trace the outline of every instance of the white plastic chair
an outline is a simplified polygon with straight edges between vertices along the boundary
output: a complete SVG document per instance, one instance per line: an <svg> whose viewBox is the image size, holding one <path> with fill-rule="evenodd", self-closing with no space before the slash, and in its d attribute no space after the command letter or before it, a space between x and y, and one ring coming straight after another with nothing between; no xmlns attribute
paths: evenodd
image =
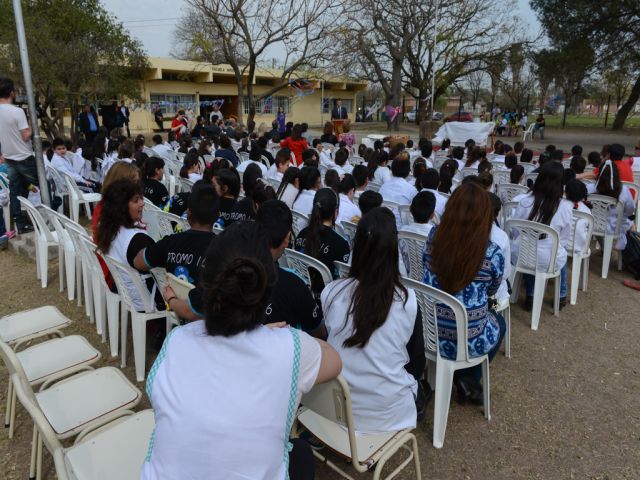
<svg viewBox="0 0 640 480"><path fill-rule="evenodd" d="M560 284L560 269L556 269L556 260L559 243L558 233L550 226L526 220L514 219L508 219L505 226L505 230L512 239L515 230L519 235L519 249L517 263L513 266L510 281L512 288L511 302L515 303L518 298L520 280L523 274L533 275L535 279L533 305L531 317L531 330L537 330L547 281L555 278L554 303L554 315L559 316ZM538 242L542 235L551 239L550 258L549 264L546 270L541 269L538 264Z"/></svg>
<svg viewBox="0 0 640 480"><path fill-rule="evenodd" d="M619 236L623 220L624 211L623 204L612 197L596 194L590 194L588 198L592 206L591 215L592 213L594 221L592 235L593 237L602 238L602 245L603 259L601 277L607 279L609 268L613 247L616 240ZM611 209L615 209L617 213L616 225L613 233L609 233L609 213ZM618 252L618 269L622 270L622 257L621 252Z"/></svg>
<svg viewBox="0 0 640 480"><path fill-rule="evenodd" d="M64 199L69 196L69 192L65 181L60 173L54 168L50 167L46 169L47 177L51 179L53 183L54 187L54 194L62 200L57 210L58 212L63 213L64 211Z"/></svg>
<svg viewBox="0 0 640 480"><path fill-rule="evenodd" d="M373 479L378 480L387 461L402 449L410 454L384 479L392 479L413 461L415 470L415 479L422 480L417 441L411 429L372 435L356 435L349 385L341 375L329 382L317 385L301 399L302 406L297 413L297 423L328 447L342 456L361 474L374 469ZM314 451L314 456L345 478L352 479L348 474L318 451Z"/></svg>
<svg viewBox="0 0 640 480"><path fill-rule="evenodd" d="M460 171L461 174L463 178L467 176L476 175L478 175L478 169L473 167L463 167Z"/></svg>
<svg viewBox="0 0 640 480"><path fill-rule="evenodd" d="M137 382L144 382L145 374L146 346L146 322L160 318L165 319L167 331L171 328L171 320L165 311L156 310L154 299L144 283L140 273L128 265L124 265L108 255L104 255L105 260L117 287L121 302L121 323L120 327L121 365L123 369L126 365L128 318L130 312L131 316L135 368ZM129 278L144 306L144 312L136 311L135 303L127 287L125 276Z"/></svg>
<svg viewBox="0 0 640 480"><path fill-rule="evenodd" d="M580 273L582 267L582 290L586 292L587 288L589 269L591 235L593 230L594 220L593 216L589 213L572 210L573 220L571 230L570 242L566 248L568 256L572 258L570 304L575 305L577 300L578 286L580 279ZM587 222L587 226L586 241L582 251L575 251L575 245L577 230L577 223L582 220Z"/></svg>
<svg viewBox="0 0 640 480"><path fill-rule="evenodd" d="M343 231L347 237L350 247L354 246L353 245L353 241L354 241L357 229L357 224L349 221L342 221L341 224Z"/></svg>
<svg viewBox="0 0 640 480"><path fill-rule="evenodd" d="M406 232L402 231L398 233L398 241L401 252L403 252L402 259L406 267L409 278L421 282L424 280L424 270L423 255L427 238L423 235L412 232Z"/></svg>
<svg viewBox="0 0 640 480"><path fill-rule="evenodd" d="M379 192L380 189L382 185L380 183L373 181L369 181L366 187L365 186L365 190L369 190L377 192Z"/></svg>
<svg viewBox="0 0 640 480"><path fill-rule="evenodd" d="M640 186L634 176L634 182L622 181L621 184L627 187L632 195L634 202L635 207L633 212L638 220L639 207L640 197ZM637 219L635 223L637 232Z"/></svg>
<svg viewBox="0 0 640 480"><path fill-rule="evenodd" d="M74 300L76 291L76 279L78 275L76 261L76 249L60 217L67 218L62 214L57 212L42 204L38 210L54 229L56 236L64 252L63 257L59 259L59 274L61 278L66 277L67 297L69 301ZM60 292L64 291L64 282L60 281ZM78 299L80 302L80 295Z"/></svg>
<svg viewBox="0 0 640 480"><path fill-rule="evenodd" d="M319 272L322 278L324 285L326 285L333 281L332 274L325 264L318 260L312 257L297 251L287 248L283 254L283 258L289 268L295 271L298 275L302 277L307 286L311 287L311 275L309 269L312 268Z"/></svg>
<svg viewBox="0 0 640 480"><path fill-rule="evenodd" d="M525 162L522 163L518 163L524 168L524 173L527 174L532 173L537 167L538 166L531 163Z"/></svg>
<svg viewBox="0 0 640 480"><path fill-rule="evenodd" d="M240 163L242 163L246 161L249 161L249 153L247 152L239 152L238 156L239 156Z"/></svg>
<svg viewBox="0 0 640 480"><path fill-rule="evenodd" d="M60 172L66 183L69 194L71 217L75 222L79 222L79 214L80 204L84 204L86 215L88 219L92 218L90 203L98 203L102 198L101 193L86 193L81 190L76 183L75 179L65 172Z"/></svg>
<svg viewBox="0 0 640 480"><path fill-rule="evenodd" d="M155 215L152 214L161 210L161 209L152 203L149 199L145 197L144 200L144 206L142 218L142 222L147 226L147 233L157 242L161 237L158 226L155 221Z"/></svg>
<svg viewBox="0 0 640 480"><path fill-rule="evenodd" d="M14 313L0 318L0 340L16 348L36 338L44 336L63 336L61 330L71 324L71 320L60 312L55 306L44 306L37 308Z"/></svg>
<svg viewBox="0 0 640 480"><path fill-rule="evenodd" d="M513 200L517 195L526 194L528 191L528 187L522 185L507 183L500 183L496 185L496 193L504 203L513 201Z"/></svg>
<svg viewBox="0 0 640 480"><path fill-rule="evenodd" d="M25 198L18 196L18 200L26 211L30 218L34 227L34 235L36 251L36 268L37 278L40 279L42 288L46 288L48 281L48 262L49 258L48 253L49 248L58 247L58 258L61 265L64 261L64 250L63 245L59 240L56 232L50 230L45 220L33 204ZM63 268L59 268L60 292L64 287Z"/></svg>
<svg viewBox="0 0 640 480"><path fill-rule="evenodd" d="M96 253L97 248L90 238L80 235L76 235L77 241L81 248L81 253L91 279L91 291L93 300L92 302L97 333L100 335L103 343L107 340L107 328L109 333L110 347L111 357L117 356L118 350L118 334L119 308L120 298L118 294L111 291L107 284L103 270Z"/></svg>
<svg viewBox="0 0 640 480"><path fill-rule="evenodd" d="M180 177L179 174L176 178L178 188L179 187L179 192L191 192L193 186L193 182L186 178Z"/></svg>
<svg viewBox="0 0 640 480"><path fill-rule="evenodd" d="M495 169L491 172L493 177L493 182L496 187L502 184L510 184L510 178L511 172L508 170L499 170Z"/></svg>
<svg viewBox="0 0 640 480"><path fill-rule="evenodd" d="M350 274L350 265L346 263L342 262L336 260L336 261L333 262L339 277L340 279L348 278Z"/></svg>
<svg viewBox="0 0 640 480"><path fill-rule="evenodd" d="M410 209L410 205L399 205L398 209L402 225L410 225L413 221L413 216L411 213Z"/></svg>
<svg viewBox="0 0 640 480"><path fill-rule="evenodd" d="M7 202L6 206L2 207L5 226L7 231L11 230L11 215L10 211L11 209L10 198L9 181L7 175L1 172L0 177L0 191L6 191Z"/></svg>
<svg viewBox="0 0 640 480"><path fill-rule="evenodd" d="M43 383L38 393L34 393L28 382L25 372L16 355L6 343L0 341L0 355L8 369L18 397L23 405L37 405L56 438L62 440L74 437L84 430L104 425L112 417L137 405L141 398L141 391L128 381L122 372L112 367L105 367L94 370L88 366L83 367L86 371L64 378L53 376ZM36 423L34 426L30 473L30 478L41 478L42 452L41 440Z"/></svg>
<svg viewBox="0 0 640 480"><path fill-rule="evenodd" d="M534 184L538 176L538 173L525 173L525 185L528 185L528 181L531 180Z"/></svg>
<svg viewBox="0 0 640 480"><path fill-rule="evenodd" d="M295 210L291 210L292 216L293 217L292 228L294 235L297 238L301 230L306 227L309 223L310 219L308 215L302 213Z"/></svg>
<svg viewBox="0 0 640 480"><path fill-rule="evenodd" d="M422 314L423 330L425 341L425 353L428 364L428 374L430 386L435 387L433 441L434 448L442 448L445 436L454 373L458 370L468 368L482 364L482 380L484 400L484 414L486 419L490 421L490 386L489 363L488 355L477 357L470 357L468 349L468 322L466 309L463 304L454 297L444 292L420 282L402 277L403 286L414 290ZM457 347L457 359L451 360L440 356L437 321L437 309L443 305L451 309L454 314L456 322Z"/></svg>
<svg viewBox="0 0 640 480"><path fill-rule="evenodd" d="M525 142L527 141L527 137L530 139L528 140L532 140L532 136L534 129L535 123L531 123L531 125L530 123L525 131L524 129L522 141Z"/></svg>
<svg viewBox="0 0 640 480"><path fill-rule="evenodd" d="M25 372L27 380L32 387L37 387L51 378L65 376L81 370L85 367L93 364L100 360L101 354L84 337L77 335L65 336L67 337L54 338L32 346L16 353L17 357ZM15 391L11 382L8 382L7 407L5 422L5 426L9 425L9 438L13 438L15 419Z"/></svg>
<svg viewBox="0 0 640 480"><path fill-rule="evenodd" d="M513 215L515 210L518 206L520 202L513 201L504 202L500 213L501 217L501 225L504 230L506 223Z"/></svg>
<svg viewBox="0 0 640 480"><path fill-rule="evenodd" d="M157 241L166 236L171 235L177 232L182 232L188 230L190 227L188 223L180 217L174 214L157 209L147 213L147 218L154 224L154 228L157 229L158 238L153 239Z"/></svg>

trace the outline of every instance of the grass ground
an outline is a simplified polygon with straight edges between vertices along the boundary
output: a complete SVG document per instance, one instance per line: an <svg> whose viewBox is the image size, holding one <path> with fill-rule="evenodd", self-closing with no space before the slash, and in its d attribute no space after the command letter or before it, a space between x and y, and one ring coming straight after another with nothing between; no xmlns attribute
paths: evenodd
<svg viewBox="0 0 640 480"><path fill-rule="evenodd" d="M605 121L605 117L604 115L597 117L585 115L567 115L566 122L566 127L572 128L579 127L591 127L604 128ZM563 115L545 115L546 123L547 127L561 127L562 125ZM640 128L640 116L635 115L628 118L625 124L625 129ZM608 127L611 128L615 117L615 113L610 113L608 119ZM534 120L534 116L530 116L530 121Z"/></svg>
<svg viewBox="0 0 640 480"><path fill-rule="evenodd" d="M595 251L592 258L588 293L580 292L577 305L566 307L558 318L552 315L549 294L543 309L539 331L529 329L530 317L519 305L512 305L512 359L506 359L500 352L491 366L491 394L492 418L489 422L484 419L481 407L459 405L452 400L444 448L438 451L431 446L433 403L429 403L427 419L417 429L423 479L550 479L640 479L640 414L637 407L640 393L640 371L638 360L640 293L621 286L620 280L628 275L612 270L607 281L600 278L601 257ZM0 270L3 274L0 315L44 305L55 305L75 322L65 331L84 335L103 353L101 365L119 366L119 358L110 358L106 344L102 344L81 308L58 291L57 266L53 260L48 271L49 286L43 290L36 280L34 262L8 251L0 252ZM0 432L0 477L4 480L21 480L27 478L31 435L31 422L22 408L18 407L16 438L10 441L4 432ZM327 467L317 463L316 479L337 480L338 476ZM7 376L4 367L0 367L0 405L4 406ZM50 457L45 455L46 478L54 478ZM134 382L130 347L130 357L124 373ZM415 478L410 469L397 478L406 480ZM359 476L346 466L347 471L356 478L372 478L366 475ZM139 408L149 408L146 396Z"/></svg>

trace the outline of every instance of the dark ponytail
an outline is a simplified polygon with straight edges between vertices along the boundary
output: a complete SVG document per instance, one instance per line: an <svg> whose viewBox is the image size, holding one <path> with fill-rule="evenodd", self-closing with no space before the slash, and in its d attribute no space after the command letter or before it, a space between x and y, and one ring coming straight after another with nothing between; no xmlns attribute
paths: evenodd
<svg viewBox="0 0 640 480"><path fill-rule="evenodd" d="M206 329L209 335L215 336L219 335L227 337L243 332L253 330L263 323L266 307L271 295L271 289L275 282L275 272L268 242L268 237L256 222L239 222L230 226L214 238L208 249L202 279Z"/></svg>
<svg viewBox="0 0 640 480"><path fill-rule="evenodd" d="M194 166L199 164L199 157L196 151L192 150L187 153L183 161L183 165L180 170L179 175L183 178L188 178L188 170Z"/></svg>
<svg viewBox="0 0 640 480"><path fill-rule="evenodd" d="M337 195L331 188L322 188L315 194L309 223L309 227L306 239L306 253L315 258L319 258L321 245L320 235L322 230L324 221L329 220L335 221L335 214L339 206L339 200Z"/></svg>

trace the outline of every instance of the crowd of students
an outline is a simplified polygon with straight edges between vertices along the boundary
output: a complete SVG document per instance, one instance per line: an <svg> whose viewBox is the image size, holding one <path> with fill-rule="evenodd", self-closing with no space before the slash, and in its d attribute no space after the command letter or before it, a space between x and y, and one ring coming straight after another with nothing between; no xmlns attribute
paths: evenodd
<svg viewBox="0 0 640 480"><path fill-rule="evenodd" d="M93 218L93 236L99 252L137 269L155 296L157 309L173 309L184 323L165 339L162 326L152 326L155 346L161 349L146 385L157 418L154 437L141 478L208 477L213 472L225 478L284 478L287 469L293 479L313 477L312 437L289 443L290 410L311 387L342 374L350 386L356 430L363 435L415 427L432 393L426 379L423 324L415 293L400 282L410 268L407 250L398 237L398 231L421 234L426 242L423 260L423 282L453 295L465 305L469 320L468 349L471 356L496 355L505 333L505 321L496 305L504 305L509 299L508 275L519 254L519 239L502 230L498 220L504 199L495 194L494 175L506 171L512 184L524 184L525 171L539 174L527 191L511 200L518 202L509 217L532 220L555 228L561 241L555 258L550 258L550 238L539 241L538 262L543 269L553 261L561 272L561 307L566 306L566 265L574 210L589 211L588 195L595 192L623 202L625 221L615 248L623 249L634 219L635 201L624 181L633 181L633 170L640 170L640 159L626 158L622 145L610 145L583 158L580 146L573 147L567 169L563 152L551 145L537 157L519 141L512 147L498 140L489 152L469 140L464 147L443 144L438 155L426 138L416 142L376 141L371 148L346 144L327 127L321 138L308 138L306 126L294 124L284 140L278 130L236 128L194 138L182 132L178 141L170 131L168 141L155 134L150 149L141 135L133 141L99 132L91 143L74 152L60 139L45 149L50 168L70 174L80 187L103 192ZM153 242L142 220L145 198L156 206L185 218L191 228ZM293 248L324 263L334 278L326 285L319 275L312 275L310 286L279 262L286 248ZM454 312L443 306L437 317L440 355L455 360L458 347ZM456 372L454 380L460 402L482 403L481 371L476 367ZM159 266L196 286L184 300L168 287L159 293L148 270ZM191 190L169 196L166 165L177 151L184 154L179 176L194 182ZM144 309L130 278L124 283L137 308ZM533 278L526 276L526 308L532 308ZM349 276L341 279L333 261L351 264ZM345 235L343 222L358 224L352 239ZM408 205L412 222L403 218L395 205ZM615 211L610 211L610 230L615 230ZM252 446L238 451L239 443Z"/></svg>

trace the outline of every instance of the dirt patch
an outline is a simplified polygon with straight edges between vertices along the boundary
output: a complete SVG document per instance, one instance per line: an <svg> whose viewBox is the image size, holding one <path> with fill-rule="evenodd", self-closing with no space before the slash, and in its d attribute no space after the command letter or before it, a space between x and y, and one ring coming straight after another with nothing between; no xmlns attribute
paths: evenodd
<svg viewBox="0 0 640 480"><path fill-rule="evenodd" d="M551 296L547 296L538 332L530 330L530 317L520 306L512 305L512 360L499 354L491 366L491 422L484 419L481 407L459 405L452 400L444 447L438 451L431 446L433 403L429 404L429 416L415 431L419 441L422 476L427 479L640 479L640 414L637 407L640 390L640 380L638 360L640 293L623 287L620 282L625 275L612 269L607 280L600 279L601 257L594 253L592 258L588 293L580 292L577 306L567 306L557 318L551 313ZM0 315L43 305L54 305L75 321L66 331L83 335L104 354L100 365L119 366L119 358L113 359L85 315L84 308L66 299L66 293L59 293L57 265L51 261L48 275L49 287L41 289L35 277L35 263L6 251L0 253L1 286ZM22 408L17 407L16 437L9 441L5 432L0 433L0 477L7 480L27 478L28 472L32 424ZM318 462L316 478L333 480L340 477ZM6 370L0 366L0 402L4 406L6 391ZM54 478L50 456L45 453L45 478ZM125 374L134 382L132 350L129 346L129 359ZM408 470L397 478L411 479L416 477ZM146 396L139 408L148 408ZM345 465L345 469L358 479L358 475Z"/></svg>

